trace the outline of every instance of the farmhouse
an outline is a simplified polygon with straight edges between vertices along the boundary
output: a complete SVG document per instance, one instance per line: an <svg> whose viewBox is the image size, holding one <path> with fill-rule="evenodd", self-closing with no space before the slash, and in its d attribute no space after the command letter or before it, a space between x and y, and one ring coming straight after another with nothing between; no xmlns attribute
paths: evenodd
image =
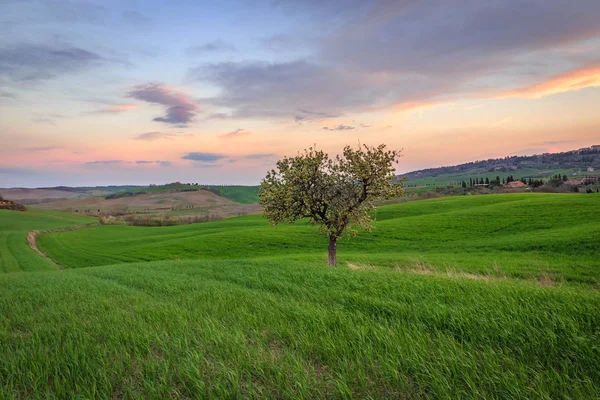
<svg viewBox="0 0 600 400"><path fill-rule="evenodd" d="M587 171L590 172L594 172L594 168L592 167L588 167Z"/></svg>
<svg viewBox="0 0 600 400"><path fill-rule="evenodd" d="M509 188L524 188L528 186L524 183L520 181L513 181L505 184L504 187Z"/></svg>

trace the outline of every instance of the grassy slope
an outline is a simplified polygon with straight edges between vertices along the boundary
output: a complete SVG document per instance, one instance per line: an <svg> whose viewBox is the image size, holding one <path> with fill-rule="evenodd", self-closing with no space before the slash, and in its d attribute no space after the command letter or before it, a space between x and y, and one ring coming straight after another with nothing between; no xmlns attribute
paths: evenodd
<svg viewBox="0 0 600 400"><path fill-rule="evenodd" d="M139 192L152 193L164 193L172 191L184 191L188 190L192 191L196 191L201 189L201 187L192 185L180 184L171 184L167 185L163 185L151 186L133 189L124 191L125 192L130 192L135 193Z"/></svg>
<svg viewBox="0 0 600 400"><path fill-rule="evenodd" d="M529 194L518 194L443 198L382 207L378 209L376 228L372 233L361 232L356 239L340 242L339 255L342 262L371 263L386 266L410 267L417 264L440 270L452 269L480 273L502 273L517 277L534 278L546 271L570 281L594 284L600 281L600 248L597 239L600 235L600 198L596 195ZM78 231L40 236L40 246L61 264L70 267L96 266L125 262L177 259L234 259L255 258L311 260L323 260L326 243L324 238L313 228L305 224L271 226L259 215L203 224L162 228L106 226Z"/></svg>
<svg viewBox="0 0 600 400"><path fill-rule="evenodd" d="M56 397L105 398L473 398L600 398L600 292L592 286L579 284L545 288L535 282L511 279L471 280L458 275L422 275L385 268L353 270L323 268L325 241L310 225L269 227L261 217L251 216L204 224L164 228L149 228L108 226L41 236L44 248L70 267L101 266L48 272L0 274L0 398ZM477 272L501 270L518 277L538 274L541 270L554 270L574 281L592 283L598 279L599 195L560 195L520 194L447 198L382 207L377 212L377 229L339 246L343 260L389 265L415 263L441 269L449 267ZM0 231L40 229L52 213L0 215ZM202 258L177 261L172 258ZM122 261L128 264L105 265Z"/></svg>
<svg viewBox="0 0 600 400"><path fill-rule="evenodd" d="M424 178L407 180L405 183L408 185L432 185L443 186L449 184L459 184L463 181L469 183L469 178L487 178L493 181L498 175L501 179L512 175L515 179L519 179L523 177L529 177L548 178L555 174L566 175L569 177L594 176L600 176L598 171L588 173L585 168L552 169L524 168L515 171L505 172L496 171L494 172L483 172L477 169L463 173L447 174L443 174L433 177L428 177Z"/></svg>
<svg viewBox="0 0 600 400"><path fill-rule="evenodd" d="M221 196L242 204L252 204L258 202L258 195L257 193L260 186L218 186L216 187L220 192Z"/></svg>
<svg viewBox="0 0 600 400"><path fill-rule="evenodd" d="M258 198L257 193L259 186L226 186L215 186L220 192L220 196L242 204L252 204L258 202ZM135 192L158 193L173 191L197 190L201 190L203 186L198 186L179 184L181 185L162 185L132 190L129 192Z"/></svg>
<svg viewBox="0 0 600 400"><path fill-rule="evenodd" d="M29 248L26 239L27 232L34 230L52 229L95 222L95 219L66 213L28 208L27 212L0 210L0 272L31 271L52 269L56 267L45 259L40 257Z"/></svg>
<svg viewBox="0 0 600 400"><path fill-rule="evenodd" d="M574 291L567 288L543 288L516 282L486 282L399 273L392 271L355 271L288 262L244 262L216 260L142 263L33 274L7 274L0 277L0 382L0 398L53 395L57 397L194 398L368 398L598 398L600 394L600 355L598 351L600 316L600 294L593 290Z"/></svg>

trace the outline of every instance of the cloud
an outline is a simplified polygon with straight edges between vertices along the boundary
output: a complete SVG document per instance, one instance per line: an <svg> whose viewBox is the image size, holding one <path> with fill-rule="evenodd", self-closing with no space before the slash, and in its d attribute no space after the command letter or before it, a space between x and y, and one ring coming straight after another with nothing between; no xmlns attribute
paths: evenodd
<svg viewBox="0 0 600 400"><path fill-rule="evenodd" d="M196 55L208 53L227 52L235 52L236 48L231 43L220 40L216 40L214 41L205 43L201 45L189 47L186 52L191 55Z"/></svg>
<svg viewBox="0 0 600 400"><path fill-rule="evenodd" d="M347 96L348 91L357 90L367 90L367 84L342 69L327 68L309 61L298 60L281 63L251 62L210 64L191 69L188 74L192 80L207 81L221 87L221 95L203 100L216 106L232 109L232 117L238 118L255 117L268 117L289 118L299 116L298 120L322 115L313 115L297 110L320 109L332 109L326 115L340 115L340 108L364 104L359 93L354 99Z"/></svg>
<svg viewBox="0 0 600 400"><path fill-rule="evenodd" d="M225 120L230 119L232 118L231 114L223 113L213 113L206 117L207 120L212 120L210 119L217 120Z"/></svg>
<svg viewBox="0 0 600 400"><path fill-rule="evenodd" d="M324 127L321 129L332 131L339 131L350 130L354 130L355 128L356 127L345 125L341 125L340 123L340 125L333 127Z"/></svg>
<svg viewBox="0 0 600 400"><path fill-rule="evenodd" d="M276 154L270 153L259 153L257 154L250 154L245 156L244 158L249 159L255 160L259 159L272 158L277 156Z"/></svg>
<svg viewBox="0 0 600 400"><path fill-rule="evenodd" d="M177 125L185 125L192 121L200 109L188 96L179 91L169 87L161 83L149 83L136 86L126 96L150 103L166 106L166 115L163 117L157 117L152 120Z"/></svg>
<svg viewBox="0 0 600 400"><path fill-rule="evenodd" d="M99 24L105 21L106 18L110 16L110 12L103 6L99 4L95 4L91 2L87 2L67 0L63 0L59 1L54 1L42 2L46 9L43 15L47 18L47 14L52 14L55 20L73 23L78 23L82 22L94 24Z"/></svg>
<svg viewBox="0 0 600 400"><path fill-rule="evenodd" d="M180 136L180 135L172 133L152 132L148 132L137 135L132 139L139 140L143 140L150 141L154 140L163 139L173 140L173 138Z"/></svg>
<svg viewBox="0 0 600 400"><path fill-rule="evenodd" d="M19 82L34 82L52 79L60 75L64 75L78 73L91 67L100 65L108 60L97 54L81 48L65 45L21 44L5 48L0 48L0 78L4 77L10 81Z"/></svg>
<svg viewBox="0 0 600 400"><path fill-rule="evenodd" d="M137 160L136 159L135 164L142 165L157 165L161 167L168 167L172 166L172 163L168 161L163 161L159 160L153 161L155 160Z"/></svg>
<svg viewBox="0 0 600 400"><path fill-rule="evenodd" d="M382 74L358 71L346 66L324 65L310 61L297 60L279 63L251 62L211 64L195 68L190 71L191 80L207 81L220 87L222 92L216 97L202 99L206 103L231 109L233 118L277 118L284 119L293 118L297 122L330 118L353 112L376 111L382 108L404 103L414 103L420 96L430 98L439 93L447 87L459 85L461 82L450 82L441 76L436 80L425 81L404 75ZM328 110L315 112L310 110Z"/></svg>
<svg viewBox="0 0 600 400"><path fill-rule="evenodd" d="M294 35L282 34L277 34L264 38L260 40L261 44L268 50L273 51L279 53L289 51L294 51L306 48L308 44L308 41Z"/></svg>
<svg viewBox="0 0 600 400"><path fill-rule="evenodd" d="M295 115L294 118L295 122L299 122L300 123L304 121L317 120L333 118L337 117L341 114L330 113L328 112L312 111L304 109L298 109L300 115Z"/></svg>
<svg viewBox="0 0 600 400"><path fill-rule="evenodd" d="M128 111L135 110L139 109L141 107L139 105L129 104L121 104L119 105L113 106L96 111L95 113L120 113Z"/></svg>
<svg viewBox="0 0 600 400"><path fill-rule="evenodd" d="M202 152L190 152L183 156L182 159L187 160L197 161L209 163L213 163L220 160L227 158L227 156L222 154Z"/></svg>
<svg viewBox="0 0 600 400"><path fill-rule="evenodd" d="M125 161L121 160L97 160L95 161L85 162L84 165L89 166L113 165L122 163Z"/></svg>
<svg viewBox="0 0 600 400"><path fill-rule="evenodd" d="M232 139L232 138L244 136L251 135L251 133L243 129L235 129L237 130L224 134L220 135L221 138L226 139Z"/></svg>
<svg viewBox="0 0 600 400"><path fill-rule="evenodd" d="M431 2L384 0L369 2L333 0L323 3L311 0L295 2L276 2L278 7L291 14L298 14L310 21L302 35L309 37L320 31L325 33L314 42L311 57L277 62L253 61L227 62L200 65L190 69L189 76L192 80L211 83L221 89L216 96L204 100L213 105L229 109L233 118L291 118L298 122L309 120L312 115L296 111L300 109L326 110L335 115L391 109L402 111L444 103L473 92L481 78L496 77L495 84L501 87L517 80L531 81L532 74L514 70L531 53L552 52L557 60L547 61L545 70L580 62L567 50L574 45L600 36L600 3L596 0L582 0L574 8L565 0L532 1L525 4L520 0L463 0L460 7L454 2ZM586 86L583 80L576 85Z"/></svg>
<svg viewBox="0 0 600 400"><path fill-rule="evenodd" d="M30 119L32 120L31 121L38 124L46 124L51 125L55 127L57 127L56 121L54 119L46 117L34 117Z"/></svg>
<svg viewBox="0 0 600 400"><path fill-rule="evenodd" d="M0 91L0 98L6 98L15 99L18 97L14 94L9 92L4 91Z"/></svg>
<svg viewBox="0 0 600 400"><path fill-rule="evenodd" d="M192 167L197 168L217 168L222 166L218 164L208 164L204 163L194 162L193 164L192 162Z"/></svg>
<svg viewBox="0 0 600 400"><path fill-rule="evenodd" d="M178 138L186 138L195 136L192 134L170 133L156 132L147 132L134 136L133 139L138 140L143 140L150 141L162 139L171 140Z"/></svg>
<svg viewBox="0 0 600 400"><path fill-rule="evenodd" d="M23 168L7 167L0 167L0 174L27 174L33 172L32 170Z"/></svg>
<svg viewBox="0 0 600 400"><path fill-rule="evenodd" d="M591 87L600 87L600 62L592 65L571 70L551 78L543 82L522 88L504 92L498 97L502 98L509 97L538 98L550 95Z"/></svg>

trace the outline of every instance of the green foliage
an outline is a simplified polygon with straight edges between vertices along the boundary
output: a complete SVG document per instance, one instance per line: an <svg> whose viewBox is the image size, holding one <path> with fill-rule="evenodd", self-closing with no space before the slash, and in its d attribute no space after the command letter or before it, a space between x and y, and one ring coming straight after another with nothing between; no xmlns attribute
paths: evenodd
<svg viewBox="0 0 600 400"><path fill-rule="evenodd" d="M354 225L371 231L371 219L369 213L375 209L374 201L390 199L402 195L402 182L392 182L395 177L393 164L400 158L400 152L395 150L387 150L383 143L377 147L362 146L355 150L349 146L344 147L343 154L330 159L327 153L311 148L295 157L283 159L277 162L277 170L271 170L263 180L259 192L259 201L263 208L265 217L274 225L285 222L292 223L300 219L307 219L313 225L317 225L329 238L330 266L335 266L336 241L347 231L357 234Z"/></svg>

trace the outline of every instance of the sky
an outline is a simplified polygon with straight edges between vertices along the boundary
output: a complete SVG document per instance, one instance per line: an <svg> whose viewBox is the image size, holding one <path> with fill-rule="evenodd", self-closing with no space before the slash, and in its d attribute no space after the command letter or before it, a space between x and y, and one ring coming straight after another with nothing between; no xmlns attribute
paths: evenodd
<svg viewBox="0 0 600 400"><path fill-rule="evenodd" d="M206 184L257 184L279 159L314 145L334 155L347 146L386 144L390 148L403 149L397 173L490 158L571 150L600 143L600 0L325 0L171 1L0 0L0 187L79 186L164 183L176 181Z"/></svg>

